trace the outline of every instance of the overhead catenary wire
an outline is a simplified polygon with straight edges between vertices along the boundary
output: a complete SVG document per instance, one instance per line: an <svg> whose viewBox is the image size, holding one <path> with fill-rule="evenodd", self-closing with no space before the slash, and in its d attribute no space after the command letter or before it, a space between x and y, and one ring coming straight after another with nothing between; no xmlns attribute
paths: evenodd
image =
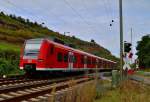
<svg viewBox="0 0 150 102"><path fill-rule="evenodd" d="M85 11L89 12L89 9L86 4L85 0L82 0L82 5ZM92 26L94 24L89 24Z"/></svg>
<svg viewBox="0 0 150 102"><path fill-rule="evenodd" d="M5 2L6 2L10 5L16 8L17 10L19 8L19 11L23 12L22 11L30 14L31 16L32 14L33 13L26 10L26 9L18 7L17 5L12 2L8 0L5 0ZM35 19L37 18L42 21L42 23L43 24L46 24L44 23L43 22L43 20L42 19L44 18L40 18L37 16L36 17L32 16L34 20ZM58 18L58 16L56 16L52 11L51 13L56 17L54 18ZM62 20L60 21L65 23L67 23ZM52 24L51 23L51 25L52 25Z"/></svg>
<svg viewBox="0 0 150 102"><path fill-rule="evenodd" d="M86 4L85 0L82 0L83 7L87 12L88 10L88 8Z"/></svg>
<svg viewBox="0 0 150 102"><path fill-rule="evenodd" d="M48 13L51 13L58 20L64 23L64 24L67 24L67 22L61 18L60 16L57 16L54 12L52 12L52 10L49 7L46 7L46 6L42 7L43 10L44 10L44 12L43 13L47 14L47 13L45 13L45 11L48 11ZM34 1L33 1L34 2ZM37 6L38 6L38 5ZM45 8L44 7L45 7ZM43 8L44 8L44 9Z"/></svg>
<svg viewBox="0 0 150 102"><path fill-rule="evenodd" d="M100 3L103 3L104 7L104 11L106 12L106 17L108 21L108 25L107 25L110 29L111 30L113 29L111 28L113 24L114 20L113 19L113 15L111 13L110 7L106 6L110 4L110 1L108 4L108 1L104 0L102 0L104 1ZM82 0L82 2L84 10L88 11L88 10L85 0ZM98 3L99 5L99 2ZM110 12L109 13L109 11L110 11Z"/></svg>
<svg viewBox="0 0 150 102"><path fill-rule="evenodd" d="M108 5L106 1L107 0L104 0L103 3L104 3L104 7L106 12L106 15L109 21L111 19L108 6L106 5Z"/></svg>
<svg viewBox="0 0 150 102"><path fill-rule="evenodd" d="M14 7L21 12L25 12L31 15L32 15L32 12L30 12L23 8L20 8L19 6L12 2L8 0L5 0L5 4L6 3ZM66 23L65 21L57 17L59 16L56 15L52 12L50 12L54 15L52 16L56 16L54 17L61 20L59 21ZM33 16L31 17L34 19L35 19L37 18L42 20L42 18L39 18L37 15L36 18ZM37 20L35 20L35 21L36 21Z"/></svg>
<svg viewBox="0 0 150 102"><path fill-rule="evenodd" d="M90 25L78 12L77 11L67 0L62 0L64 1L66 5L68 5L77 16L82 20L85 24Z"/></svg>
<svg viewBox="0 0 150 102"><path fill-rule="evenodd" d="M81 21L87 25L88 25L88 27L92 30L90 31L95 32L95 27L93 26L96 26L92 24L87 21L86 18L81 15L76 9L77 8L74 8L70 2L71 1L65 0L63 0L67 6L69 6L74 13L74 15L75 13L77 17L78 16L81 20ZM18 9L19 8L20 11L22 11L26 12L30 14L32 14L32 12L30 12L23 8L18 7L19 6L15 4L9 0L5 0L6 2ZM60 17L53 12L49 9L48 8L48 12L49 12L56 18L60 21L64 23L64 24L68 24L66 23L70 24L69 23L62 19L60 18L62 17ZM108 8L107 9L106 14L107 12L108 16L110 16ZM87 5L84 5L85 9L87 10L89 9L85 6ZM37 16L36 16L37 19L39 17ZM46 11L47 11L46 9L43 13ZM34 16L31 17L35 18ZM40 17L39 19L41 19Z"/></svg>
<svg viewBox="0 0 150 102"><path fill-rule="evenodd" d="M16 8L16 9L22 12L23 11L28 12L26 13L32 14L32 13L24 9L19 7L10 1L9 0L5 0L6 3ZM20 9L18 9L18 8L19 8Z"/></svg>
<svg viewBox="0 0 150 102"><path fill-rule="evenodd" d="M42 7L45 12L42 12L46 14L46 10L49 15L50 12L56 19L57 19L65 24L67 24L69 23L60 17L62 16L59 16L53 12L50 8L47 8L46 5L44 9L44 7ZM48 12L47 10L48 9Z"/></svg>
<svg viewBox="0 0 150 102"><path fill-rule="evenodd" d="M82 22L86 24L87 26L88 24L88 27L93 31L91 32L95 32L95 28L92 26L93 25L86 21L86 20L82 15L81 16L79 12L78 14L78 11L70 4L71 3L66 0L63 0L66 5L69 5L67 6L71 8L71 9L76 15L77 16L82 20Z"/></svg>
<svg viewBox="0 0 150 102"><path fill-rule="evenodd" d="M5 0L6 3L14 7L20 11L22 12L26 12L30 14L31 14L33 13L26 10L23 8L18 7L17 5L12 2L8 0ZM68 23L62 19L61 19L54 13L50 11L53 15L54 16L58 19L60 19L61 22ZM41 19L42 18L36 17L37 18ZM31 17L36 18L34 16Z"/></svg>
<svg viewBox="0 0 150 102"><path fill-rule="evenodd" d="M31 15L34 13L30 12L23 8L18 7L17 5L12 2L8 0L5 0L6 3L14 7L21 12L25 12ZM43 23L42 18L39 18L37 15L36 17L32 16L32 17L34 20L34 22L37 22L36 19L37 18L42 21L42 25Z"/></svg>
<svg viewBox="0 0 150 102"><path fill-rule="evenodd" d="M113 17L112 9L114 8L111 6L111 4L109 0L104 0L104 8L105 8L107 14L108 20L109 20L109 26L112 27L113 23L114 23L114 19L113 19L114 17ZM110 6L111 6L111 7ZM111 7L112 7L112 8Z"/></svg>
<svg viewBox="0 0 150 102"><path fill-rule="evenodd" d="M110 15L111 19L113 19L113 15L112 8L113 10L112 3L109 1L111 0L106 0L109 11L110 11Z"/></svg>
<svg viewBox="0 0 150 102"><path fill-rule="evenodd" d="M111 11L111 20L112 26L115 21L114 19L115 17L114 10L115 12L113 5L115 3L111 2L111 0L108 0L110 9Z"/></svg>

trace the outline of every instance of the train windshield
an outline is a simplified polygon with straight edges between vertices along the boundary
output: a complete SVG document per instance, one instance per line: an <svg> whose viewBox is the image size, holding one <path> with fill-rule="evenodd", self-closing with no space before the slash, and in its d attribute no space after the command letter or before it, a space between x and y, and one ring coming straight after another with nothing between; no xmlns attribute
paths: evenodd
<svg viewBox="0 0 150 102"><path fill-rule="evenodd" d="M25 46L24 57L26 57L30 58L28 57L33 58L37 58L38 55L40 50L41 44L43 42L39 41L29 41L31 40L27 41Z"/></svg>

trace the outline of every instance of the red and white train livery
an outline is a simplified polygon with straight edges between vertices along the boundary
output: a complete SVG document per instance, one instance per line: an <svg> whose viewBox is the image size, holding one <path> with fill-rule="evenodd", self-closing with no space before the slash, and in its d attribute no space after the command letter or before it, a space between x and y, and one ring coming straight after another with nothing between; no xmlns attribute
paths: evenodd
<svg viewBox="0 0 150 102"><path fill-rule="evenodd" d="M75 49L58 43L48 39L44 39L32 39L25 41L24 47L22 51L21 52L20 65L20 69L23 69L28 72L33 71L75 71L90 70L94 70L95 68L100 69L113 69L115 66L116 62L103 58L87 53L80 50Z"/></svg>

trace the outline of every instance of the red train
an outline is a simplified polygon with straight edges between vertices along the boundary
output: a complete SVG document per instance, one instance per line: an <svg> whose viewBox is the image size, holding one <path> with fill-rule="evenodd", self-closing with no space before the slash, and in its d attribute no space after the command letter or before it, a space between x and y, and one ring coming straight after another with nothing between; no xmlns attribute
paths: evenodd
<svg viewBox="0 0 150 102"><path fill-rule="evenodd" d="M91 70L95 70L95 68L100 69L113 69L115 66L116 62L106 59L90 54L73 48L66 46L48 39L44 39L32 39L25 41L24 47L22 51L21 52L20 65L20 69L24 69L26 72L30 72L53 71L78 71Z"/></svg>

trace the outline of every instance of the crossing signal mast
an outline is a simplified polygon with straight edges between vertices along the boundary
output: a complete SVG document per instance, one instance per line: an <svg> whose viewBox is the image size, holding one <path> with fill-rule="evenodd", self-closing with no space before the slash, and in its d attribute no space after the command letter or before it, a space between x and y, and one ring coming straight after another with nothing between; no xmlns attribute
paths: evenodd
<svg viewBox="0 0 150 102"><path fill-rule="evenodd" d="M131 50L132 44L125 41L124 44L124 52L129 53Z"/></svg>
<svg viewBox="0 0 150 102"><path fill-rule="evenodd" d="M128 55L129 53L128 58L132 59L133 54L132 51L132 44L125 41L124 44L124 53L128 53Z"/></svg>
<svg viewBox="0 0 150 102"><path fill-rule="evenodd" d="M132 51L132 44L128 42L125 41L124 44L124 58L123 58L124 60L124 64L123 69L126 71L131 69L130 65L131 61L130 63L131 60L133 55L131 49Z"/></svg>

